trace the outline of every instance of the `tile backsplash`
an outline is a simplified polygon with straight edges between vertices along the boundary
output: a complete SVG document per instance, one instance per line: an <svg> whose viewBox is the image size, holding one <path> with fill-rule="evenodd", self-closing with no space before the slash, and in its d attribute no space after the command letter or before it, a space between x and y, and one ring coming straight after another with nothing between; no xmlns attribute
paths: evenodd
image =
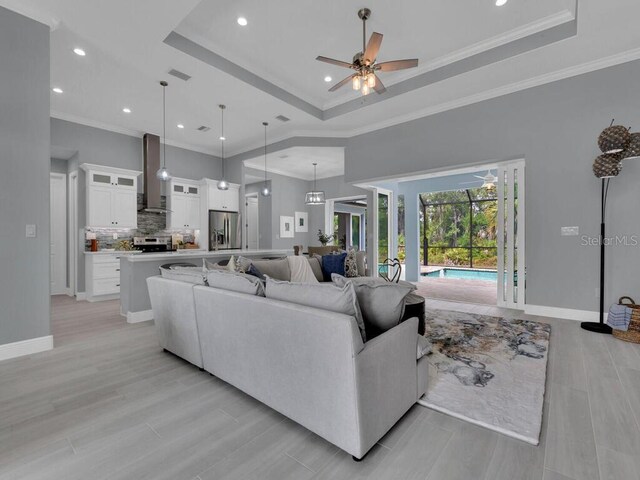
<svg viewBox="0 0 640 480"><path fill-rule="evenodd" d="M182 235L185 242L192 242L196 240L196 235L194 231L190 230L179 231L173 230L170 231L166 230L166 214L158 214L145 212L140 210L143 206L143 194L138 194L137 198L138 208L137 223L139 228L135 229L85 228L85 233L90 232L94 233L98 242L98 246L99 250L116 248L116 245L123 240L129 240L132 244L134 236L169 236L178 232ZM161 207L166 209L166 196L161 196ZM89 251L91 246L91 240L85 240L85 250ZM118 239L114 239L114 234L117 234Z"/></svg>

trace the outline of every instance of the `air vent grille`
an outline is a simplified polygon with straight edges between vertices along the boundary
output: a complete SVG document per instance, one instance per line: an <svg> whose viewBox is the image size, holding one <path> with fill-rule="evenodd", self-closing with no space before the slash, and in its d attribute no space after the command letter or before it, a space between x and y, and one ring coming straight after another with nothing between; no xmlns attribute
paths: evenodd
<svg viewBox="0 0 640 480"><path fill-rule="evenodd" d="M197 130L203 132L207 132L212 129L211 128L203 125L203 126L198 127Z"/></svg>
<svg viewBox="0 0 640 480"><path fill-rule="evenodd" d="M287 117L283 115L279 115L276 117L274 117L278 120L282 122L287 122L291 120Z"/></svg>
<svg viewBox="0 0 640 480"><path fill-rule="evenodd" d="M192 78L191 76L184 73L175 69L171 69L168 73L169 74L184 81L188 81Z"/></svg>

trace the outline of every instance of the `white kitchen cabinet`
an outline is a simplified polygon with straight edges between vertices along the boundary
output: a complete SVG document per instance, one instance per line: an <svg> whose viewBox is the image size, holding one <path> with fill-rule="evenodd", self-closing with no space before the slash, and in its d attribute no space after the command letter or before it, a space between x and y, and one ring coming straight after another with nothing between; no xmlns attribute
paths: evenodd
<svg viewBox="0 0 640 480"><path fill-rule="evenodd" d="M236 212L240 212L239 195L239 190L240 186L235 184L229 184L229 190L219 190L217 187L217 180L207 180L208 188L208 210L214 210Z"/></svg>
<svg viewBox="0 0 640 480"><path fill-rule="evenodd" d="M86 171L87 181L86 197L87 201L87 211L86 226L100 228L125 228L132 229L137 228L137 178L141 172L87 164L83 164L81 168Z"/></svg>
<svg viewBox="0 0 640 480"><path fill-rule="evenodd" d="M169 211L167 224L167 228L172 229L189 229L196 230L200 229L201 219L201 198L200 194L201 186L200 182L195 182L182 179L172 179L169 186L170 193L167 200L167 206Z"/></svg>
<svg viewBox="0 0 640 480"><path fill-rule="evenodd" d="M87 254L85 262L86 292L87 300L91 302L118 298L120 293L120 254Z"/></svg>

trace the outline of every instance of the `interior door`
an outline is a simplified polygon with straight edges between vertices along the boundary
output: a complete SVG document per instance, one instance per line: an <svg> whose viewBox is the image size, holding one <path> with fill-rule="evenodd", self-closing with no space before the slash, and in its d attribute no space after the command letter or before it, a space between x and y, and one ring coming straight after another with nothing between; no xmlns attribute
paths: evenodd
<svg viewBox="0 0 640 480"><path fill-rule="evenodd" d="M499 166L498 171L497 193L498 197L498 260L497 293L498 305L509 308L524 309L525 302L526 276L525 249L525 165L523 160Z"/></svg>
<svg viewBox="0 0 640 480"><path fill-rule="evenodd" d="M66 176L62 174L51 174L50 181L50 291L51 295L66 294L66 282L67 250L66 233L67 229L66 218Z"/></svg>
<svg viewBox="0 0 640 480"><path fill-rule="evenodd" d="M258 197L247 197L246 206L247 211L246 234L247 241L246 246L247 249L257 250L259 247L259 232L258 201Z"/></svg>

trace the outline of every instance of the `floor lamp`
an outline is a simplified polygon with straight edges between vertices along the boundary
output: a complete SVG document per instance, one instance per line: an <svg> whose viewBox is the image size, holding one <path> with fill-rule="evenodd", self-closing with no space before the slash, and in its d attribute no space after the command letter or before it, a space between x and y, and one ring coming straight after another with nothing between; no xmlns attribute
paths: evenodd
<svg viewBox="0 0 640 480"><path fill-rule="evenodd" d="M604 322L605 259L606 227L605 228L606 209L610 180L619 175L622 169L621 160L640 157L640 133L631 134L627 128L622 126L613 126L613 120L611 126L603 131L598 140L598 144L604 153L595 160L593 166L593 171L596 176L601 179L601 210L600 239L600 283L599 322L582 322L581 327L586 330L597 333L612 334L612 328Z"/></svg>

